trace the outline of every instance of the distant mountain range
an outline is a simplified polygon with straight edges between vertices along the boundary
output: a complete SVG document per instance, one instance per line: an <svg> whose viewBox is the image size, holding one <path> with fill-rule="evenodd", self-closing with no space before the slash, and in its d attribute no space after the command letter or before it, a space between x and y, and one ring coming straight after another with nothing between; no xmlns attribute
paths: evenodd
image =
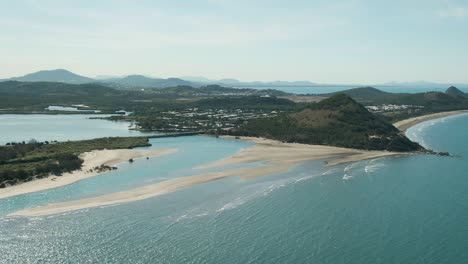
<svg viewBox="0 0 468 264"><path fill-rule="evenodd" d="M185 77L181 77L182 79L196 83L205 84L203 85L210 84L225 85L235 87L256 87L287 86L314 86L318 84L308 81L292 81L294 82L286 81L260 82L260 81L247 82L243 82L236 79L226 79L214 80L203 77L193 77L187 76Z"/></svg>
<svg viewBox="0 0 468 264"><path fill-rule="evenodd" d="M466 103L464 97L468 97L468 95L457 88L452 86L447 89L445 93L441 92L404 93L391 93L380 90L373 87L365 87L355 88L327 94L322 94L322 96L329 97L338 94L344 94L363 104L395 104L400 105L404 104L411 105L431 105L433 106L439 104L459 105Z"/></svg>
<svg viewBox="0 0 468 264"><path fill-rule="evenodd" d="M208 85L215 84L233 87L257 87L302 86L311 86L317 84L307 81L300 81L290 82L286 81L264 82L244 82L234 79L213 80L202 77L165 78L156 78L140 75L131 75L123 77L115 77L103 75L98 75L95 79L79 75L64 69L57 69L55 70L44 70L18 77L2 80L14 80L24 82L58 82L71 84L100 83L117 88L162 88L178 86L187 86L198 87Z"/></svg>
<svg viewBox="0 0 468 264"><path fill-rule="evenodd" d="M262 82L259 81L245 82L235 79L225 79L215 80L202 77L192 77L188 76L179 78L155 78L141 75L113 76L99 75L94 78L79 75L64 69L57 69L55 70L44 70L28 74L23 76L6 79L0 81L13 80L24 82L58 82L72 84L99 83L116 88L162 88L178 86L186 86L199 87L209 85L218 85L232 87L303 87L326 86L352 86L350 85L320 84L307 81L284 81ZM447 87L451 85L455 85L461 87L468 87L466 84L445 84L420 81L418 82L392 82L376 85L377 86L423 87L433 88ZM354 87L359 87L360 85L355 84Z"/></svg>
<svg viewBox="0 0 468 264"><path fill-rule="evenodd" d="M414 82L390 82L382 84L376 85L374 86L387 86L406 87L414 87L419 88L417 87L432 88L438 88L452 86L450 85L464 87L468 86L467 84L463 84L461 83L457 84L439 83L423 81L416 81Z"/></svg>
<svg viewBox="0 0 468 264"><path fill-rule="evenodd" d="M104 83L110 84L112 86L125 88L125 87L129 88L133 87L138 88L164 88L178 86L199 86L191 82L177 78L169 78L165 79L161 78L152 78L141 75L130 75L122 78L113 78L109 79L99 80L99 82Z"/></svg>

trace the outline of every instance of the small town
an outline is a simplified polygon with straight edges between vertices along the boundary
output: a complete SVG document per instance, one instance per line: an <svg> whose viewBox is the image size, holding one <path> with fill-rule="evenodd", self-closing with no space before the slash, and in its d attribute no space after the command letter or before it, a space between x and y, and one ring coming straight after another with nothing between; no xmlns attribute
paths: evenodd
<svg viewBox="0 0 468 264"><path fill-rule="evenodd" d="M271 111L259 109L250 110L246 109L211 109L189 108L182 110L176 110L160 112L157 116L158 121L152 120L150 124L142 120L138 124L137 129L142 130L155 130L167 132L201 131L216 130L220 129L225 130L229 130L237 127L245 122L245 121L262 117L275 117L282 111Z"/></svg>

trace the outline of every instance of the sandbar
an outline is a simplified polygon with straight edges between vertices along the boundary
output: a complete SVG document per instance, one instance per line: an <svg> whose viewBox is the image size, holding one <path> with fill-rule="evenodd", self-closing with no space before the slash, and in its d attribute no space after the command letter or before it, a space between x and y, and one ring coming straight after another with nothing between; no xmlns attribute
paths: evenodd
<svg viewBox="0 0 468 264"><path fill-rule="evenodd" d="M245 137L239 139L256 143L255 145L227 158L195 168L193 169L220 169L218 171L167 180L154 184L130 190L79 200L47 205L15 212L9 216L41 216L61 213L89 208L119 204L137 201L154 197L176 191L181 189L208 182L219 180L228 177L237 176L245 180L251 179L256 177L284 172L296 165L309 160L324 160L327 166L337 165L343 163L388 156L402 155L407 153L402 153L382 151L370 151L332 147L328 146L287 143L266 139ZM259 162L263 165L255 167L244 167L233 169L225 169L224 166L239 164L245 164Z"/></svg>
<svg viewBox="0 0 468 264"><path fill-rule="evenodd" d="M219 171L172 179L131 190L90 198L74 201L47 205L15 212L10 216L42 216L89 208L133 202L158 196L203 183L219 180L228 177L236 176L246 180L262 176L284 172L305 161L316 160L323 160L326 166L332 166L340 164L391 156L408 155L414 153L405 153L382 151L372 151L317 145L312 145L293 143L284 143L270 139L249 137L242 137L237 139L255 143L255 145L227 158L194 168L194 170L207 169L219 169ZM430 120L461 114L468 113L468 110L460 110L426 115L399 121L393 125L404 132L412 126ZM259 163L263 166L229 169L222 168L226 166L240 164ZM118 161L125 160L130 157L121 158L115 157ZM229 135L222 138L235 139Z"/></svg>

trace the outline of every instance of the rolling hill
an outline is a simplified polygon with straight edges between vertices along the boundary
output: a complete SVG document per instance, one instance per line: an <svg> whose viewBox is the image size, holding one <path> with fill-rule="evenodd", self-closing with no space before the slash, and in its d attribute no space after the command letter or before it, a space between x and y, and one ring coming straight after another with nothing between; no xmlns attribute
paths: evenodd
<svg viewBox="0 0 468 264"><path fill-rule="evenodd" d="M24 82L56 82L74 84L80 84L94 82L94 79L79 75L63 69L58 69L54 70L45 70L32 73L19 77L10 78L12 80Z"/></svg>
<svg viewBox="0 0 468 264"><path fill-rule="evenodd" d="M382 91L373 87L359 87L328 94L324 94L323 96L333 96L339 94L343 94L347 95L357 101L364 104L381 103L388 102L400 97L407 95L407 94L390 93Z"/></svg>
<svg viewBox="0 0 468 264"><path fill-rule="evenodd" d="M450 86L446 91L446 95L447 94L454 96L460 96L465 97L468 95L454 86Z"/></svg>
<svg viewBox="0 0 468 264"><path fill-rule="evenodd" d="M120 88L163 88L179 86L194 86L194 83L177 78L169 78L165 79L161 78L152 78L141 75L131 75L121 78L117 78L102 80L100 82L113 87Z"/></svg>
<svg viewBox="0 0 468 264"><path fill-rule="evenodd" d="M326 94L323 96L332 96L338 94L345 94L362 104L367 105L384 104L407 105L416 105L425 107L437 111L444 111L448 109L461 109L468 108L468 98L464 98L460 95L466 95L461 91L453 86L449 88L446 93L440 92L409 93L388 93L372 87L364 87L360 88L356 88L342 91L330 94ZM452 96L456 94L461 96Z"/></svg>
<svg viewBox="0 0 468 264"><path fill-rule="evenodd" d="M411 141L407 138L396 128L391 124L376 116L371 113L362 105L353 100L352 98L344 94L337 94L318 103L310 104L302 110L292 113L270 118L263 118L250 121L239 129L231 133L236 135L262 137L283 141L310 144L317 144L360 149L375 150L402 151L409 151L424 150L420 145Z"/></svg>
<svg viewBox="0 0 468 264"><path fill-rule="evenodd" d="M82 84L70 84L54 82L29 82L7 81L5 82L0 82L0 105L0 109L42 109L50 105L89 104L95 102L101 105L107 102L110 102L117 98L123 97L120 91L94 83Z"/></svg>

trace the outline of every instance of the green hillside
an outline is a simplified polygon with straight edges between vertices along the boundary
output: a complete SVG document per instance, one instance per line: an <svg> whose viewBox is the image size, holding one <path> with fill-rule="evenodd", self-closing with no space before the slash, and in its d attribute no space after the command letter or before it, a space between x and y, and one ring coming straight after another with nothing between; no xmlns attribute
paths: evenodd
<svg viewBox="0 0 468 264"><path fill-rule="evenodd" d="M69 84L53 82L29 82L8 81L4 82L0 82L0 96L2 99L0 102L0 109L33 110L41 110L50 105L62 105L81 104L105 106L116 99L122 97L122 93L111 88L96 84Z"/></svg>
<svg viewBox="0 0 468 264"><path fill-rule="evenodd" d="M76 74L67 70L63 69L58 69L54 70L44 70L32 73L19 77L11 78L11 80L26 82L59 82L64 83L77 84L90 83L95 81L94 79Z"/></svg>
<svg viewBox="0 0 468 264"><path fill-rule="evenodd" d="M390 101L400 97L406 96L408 94L391 93L385 92L380 90L373 87L360 87L329 94L325 94L324 96L333 96L339 94L343 94L347 95L352 98L356 101L365 104L378 103L382 103Z"/></svg>
<svg viewBox="0 0 468 264"><path fill-rule="evenodd" d="M446 95L447 94L454 96L460 96L464 97L468 95L466 94L462 91L458 89L458 88L454 86L450 86L446 91Z"/></svg>
<svg viewBox="0 0 468 264"><path fill-rule="evenodd" d="M348 96L344 94L337 94L318 103L309 105L300 111L271 118L264 118L250 121L239 129L231 133L238 135L264 137L289 142L293 142L309 144L318 144L360 149L377 150L402 151L414 151L423 149L420 145L411 141L401 134L399 130L389 123L367 111L365 107L358 103Z"/></svg>

